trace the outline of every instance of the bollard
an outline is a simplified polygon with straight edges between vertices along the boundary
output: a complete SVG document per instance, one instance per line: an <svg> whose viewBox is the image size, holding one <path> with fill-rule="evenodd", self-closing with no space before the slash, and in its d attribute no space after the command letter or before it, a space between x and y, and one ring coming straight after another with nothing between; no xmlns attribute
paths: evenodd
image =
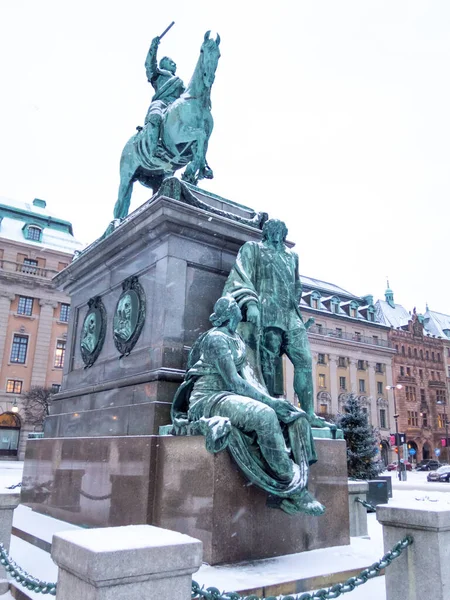
<svg viewBox="0 0 450 600"><path fill-rule="evenodd" d="M365 481L356 481L348 480L349 521L350 525L350 536L355 537L368 536L367 515L367 510L361 503L356 502L356 498L366 501L368 488L368 483Z"/></svg>
<svg viewBox="0 0 450 600"><path fill-rule="evenodd" d="M192 575L202 564L202 542L180 533L148 525L131 526L62 532L54 535L52 545L52 558L59 567L57 587L57 600L128 600L136 598L144 598L148 600L190 600L191 594Z"/></svg>
<svg viewBox="0 0 450 600"><path fill-rule="evenodd" d="M392 504L377 506L377 519L383 526L384 547L386 551L407 534L413 535L414 544L387 568L385 578L387 600L413 600L429 598L435 600L450 600L450 570L448 566L450 542L450 504L442 501L432 502L424 500L420 502L414 499L409 502L396 502Z"/></svg>
<svg viewBox="0 0 450 600"><path fill-rule="evenodd" d="M20 491L12 490L0 493L0 540L8 551L9 550L12 526L13 515L14 509L20 504ZM9 582L6 577L6 571L3 565L0 565L0 595L5 594L9 588Z"/></svg>

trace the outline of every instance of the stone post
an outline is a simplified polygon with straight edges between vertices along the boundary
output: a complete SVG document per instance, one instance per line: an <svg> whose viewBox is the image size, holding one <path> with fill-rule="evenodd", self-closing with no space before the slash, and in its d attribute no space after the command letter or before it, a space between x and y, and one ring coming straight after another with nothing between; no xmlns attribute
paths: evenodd
<svg viewBox="0 0 450 600"><path fill-rule="evenodd" d="M356 497L364 501L367 501L368 484L366 481L354 481L348 480L349 521L350 525L350 537L360 537L368 535L367 516L367 510L361 503L356 501Z"/></svg>
<svg viewBox="0 0 450 600"><path fill-rule="evenodd" d="M412 535L414 543L386 569L386 600L415 600L429 598L435 600L450 600L450 571L449 567L450 547L450 505L443 501L433 502L412 500L408 503L383 505L377 506L377 519L383 526L384 549L386 553L394 544L402 539L408 534Z"/></svg>
<svg viewBox="0 0 450 600"><path fill-rule="evenodd" d="M20 504L20 491L12 490L3 492L0 495L0 542L4 545L5 549L9 551L13 516L14 509ZM3 565L0 565L0 595L5 594L9 588L9 582L6 577L6 571Z"/></svg>
<svg viewBox="0 0 450 600"><path fill-rule="evenodd" d="M202 564L202 542L180 533L147 525L134 525L121 527L71 531L54 534L52 545L52 558L59 567L57 589L57 600L126 600L142 598L149 600L190 600L192 575Z"/></svg>

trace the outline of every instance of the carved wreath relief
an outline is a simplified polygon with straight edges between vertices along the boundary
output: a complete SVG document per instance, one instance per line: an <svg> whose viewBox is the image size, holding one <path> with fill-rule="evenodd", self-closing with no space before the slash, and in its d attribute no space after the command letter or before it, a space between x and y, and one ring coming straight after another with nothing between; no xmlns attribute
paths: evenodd
<svg viewBox="0 0 450 600"><path fill-rule="evenodd" d="M122 285L123 291L117 303L113 323L113 334L115 346L121 354L121 357L130 353L137 341L142 330L145 319L146 310L145 293L136 276L132 276L124 281Z"/></svg>
<svg viewBox="0 0 450 600"><path fill-rule="evenodd" d="M90 298L88 302L89 309L84 320L81 333L80 347L82 359L85 364L85 368L92 366L100 353L105 339L107 318L105 308L100 297Z"/></svg>

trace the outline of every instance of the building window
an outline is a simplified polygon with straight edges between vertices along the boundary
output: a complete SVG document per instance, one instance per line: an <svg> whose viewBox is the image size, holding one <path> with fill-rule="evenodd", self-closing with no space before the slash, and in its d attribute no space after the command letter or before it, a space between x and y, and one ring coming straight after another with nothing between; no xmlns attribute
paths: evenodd
<svg viewBox="0 0 450 600"><path fill-rule="evenodd" d="M419 369L419 375L420 379L423 379L423 370L421 369Z"/></svg>
<svg viewBox="0 0 450 600"><path fill-rule="evenodd" d="M363 379L359 379L359 392L362 393L366 391L365 386L365 380Z"/></svg>
<svg viewBox="0 0 450 600"><path fill-rule="evenodd" d="M354 338L356 341L360 341L361 339L361 333L357 331L355 331L354 334Z"/></svg>
<svg viewBox="0 0 450 600"><path fill-rule="evenodd" d="M400 369L400 376L404 376L405 375L405 371L403 366L401 366Z"/></svg>
<svg viewBox="0 0 450 600"><path fill-rule="evenodd" d="M51 392L53 393L57 393L59 392L61 388L61 384L52 384L51 388Z"/></svg>
<svg viewBox="0 0 450 600"><path fill-rule="evenodd" d="M421 348L420 353L420 357L423 361L423 351Z"/></svg>
<svg viewBox="0 0 450 600"><path fill-rule="evenodd" d="M33 298L21 296L19 296L18 306L17 313L21 315L25 315L30 316L32 315L33 303Z"/></svg>
<svg viewBox="0 0 450 600"><path fill-rule="evenodd" d="M357 362L357 366L358 370L365 370L365 361L363 360L358 360Z"/></svg>
<svg viewBox="0 0 450 600"><path fill-rule="evenodd" d="M325 359L325 354L320 354L319 352L318 357L318 364L322 364L322 365L326 364Z"/></svg>
<svg viewBox="0 0 450 600"><path fill-rule="evenodd" d="M320 388L324 388L326 387L326 383L325 374L319 374L318 377L318 383Z"/></svg>
<svg viewBox="0 0 450 600"><path fill-rule="evenodd" d="M421 413L422 417L422 426L424 427L428 427L428 417L427 413Z"/></svg>
<svg viewBox="0 0 450 600"><path fill-rule="evenodd" d="M42 231L39 227L33 226L28 226L26 232L26 239L34 241L41 241Z"/></svg>
<svg viewBox="0 0 450 600"><path fill-rule="evenodd" d="M418 358L418 353L417 348L414 348L414 357L417 358Z"/></svg>
<svg viewBox="0 0 450 600"><path fill-rule="evenodd" d="M415 402L416 400L416 391L415 387L411 386L405 386L406 401Z"/></svg>
<svg viewBox="0 0 450 600"><path fill-rule="evenodd" d="M397 343L395 347L396 349L397 354L399 351L399 347Z"/></svg>
<svg viewBox="0 0 450 600"><path fill-rule="evenodd" d="M431 379L434 380L435 378L435 372L433 371L431 371Z"/></svg>
<svg viewBox="0 0 450 600"><path fill-rule="evenodd" d="M436 353L432 352L432 361L435 361L435 354Z"/></svg>
<svg viewBox="0 0 450 600"><path fill-rule="evenodd" d="M340 376L339 379L339 385L341 390L346 390L346 377L344 376Z"/></svg>
<svg viewBox="0 0 450 600"><path fill-rule="evenodd" d="M380 395L384 394L383 393L383 382L379 382L381 381L377 382L377 393Z"/></svg>
<svg viewBox="0 0 450 600"><path fill-rule="evenodd" d="M342 338L343 334L343 332L342 328L340 328L336 327L336 335L338 338Z"/></svg>
<svg viewBox="0 0 450 600"><path fill-rule="evenodd" d="M412 357L411 349L412 348L408 347L408 357Z"/></svg>
<svg viewBox="0 0 450 600"><path fill-rule="evenodd" d="M340 356L338 359L338 367L346 368L346 358Z"/></svg>
<svg viewBox="0 0 450 600"><path fill-rule="evenodd" d="M426 354L426 360L429 360L429 352L427 349Z"/></svg>
<svg viewBox="0 0 450 600"><path fill-rule="evenodd" d="M28 343L28 336L14 334L10 360L11 363L25 364L26 360Z"/></svg>
<svg viewBox="0 0 450 600"><path fill-rule="evenodd" d="M437 417L438 421L438 428L444 428L445 426L445 422L443 414L439 413L438 413Z"/></svg>
<svg viewBox="0 0 450 600"><path fill-rule="evenodd" d="M373 340L373 344L375 345L379 345L379 336L374 335L372 336Z"/></svg>
<svg viewBox="0 0 450 600"><path fill-rule="evenodd" d="M440 380L440 372L438 371L436 372L437 380L441 381Z"/></svg>
<svg viewBox="0 0 450 600"><path fill-rule="evenodd" d="M403 357L405 354L405 348L402 344L401 350Z"/></svg>
<svg viewBox="0 0 450 600"><path fill-rule="evenodd" d="M339 314L340 310L340 302L339 298L333 298L331 302L331 312L336 313L334 314Z"/></svg>
<svg viewBox="0 0 450 600"><path fill-rule="evenodd" d="M408 367L406 369L406 374L409 378L411 375L411 369L412 368Z"/></svg>
<svg viewBox="0 0 450 600"><path fill-rule="evenodd" d="M322 334L323 332L323 325L318 323L316 324L317 332L318 334Z"/></svg>
<svg viewBox="0 0 450 600"><path fill-rule="evenodd" d="M375 370L378 373L383 373L383 367L382 363L376 363Z"/></svg>
<svg viewBox="0 0 450 600"><path fill-rule="evenodd" d="M66 343L64 340L58 340L57 343L56 347L55 358L54 367L57 368L63 368L64 362Z"/></svg>
<svg viewBox="0 0 450 600"><path fill-rule="evenodd" d="M437 361L439 362L441 361L441 357L440 353L437 353Z"/></svg>
<svg viewBox="0 0 450 600"><path fill-rule="evenodd" d="M23 382L20 380L13 380L9 379L7 380L6 389L6 393L8 393L21 394L22 390L22 386Z"/></svg>
<svg viewBox="0 0 450 600"><path fill-rule="evenodd" d="M319 409L320 414L326 414L328 412L328 408L327 404L320 404Z"/></svg>
<svg viewBox="0 0 450 600"><path fill-rule="evenodd" d="M407 411L408 419L408 426L414 427L418 427L418 413L415 411Z"/></svg>
<svg viewBox="0 0 450 600"><path fill-rule="evenodd" d="M37 273L38 265L38 261L34 259L31 259L25 258L21 267L21 272L34 275Z"/></svg>
<svg viewBox="0 0 450 600"><path fill-rule="evenodd" d="M437 389L439 390L436 390L436 402L445 404L446 402L445 390L441 389Z"/></svg>
<svg viewBox="0 0 450 600"><path fill-rule="evenodd" d="M70 309L70 305L68 304L63 303L61 304L60 313L60 321L63 322L67 322L69 321Z"/></svg>
<svg viewBox="0 0 450 600"><path fill-rule="evenodd" d="M387 428L386 421L387 423L386 416L386 409L381 409L379 410L380 422L380 428L385 429Z"/></svg>
<svg viewBox="0 0 450 600"><path fill-rule="evenodd" d="M426 401L425 389L420 389L420 392L421 404L425 403Z"/></svg>

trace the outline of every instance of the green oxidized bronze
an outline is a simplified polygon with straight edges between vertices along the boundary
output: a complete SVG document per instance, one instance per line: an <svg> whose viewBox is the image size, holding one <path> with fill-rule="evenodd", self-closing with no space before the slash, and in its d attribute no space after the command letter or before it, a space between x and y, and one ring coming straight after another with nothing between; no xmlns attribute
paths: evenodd
<svg viewBox="0 0 450 600"><path fill-rule="evenodd" d="M220 54L219 48L220 38L210 39L208 31L201 46L200 56L192 77L186 89L182 81L176 74L176 65L172 59L165 57L157 65L157 50L162 36L154 38L150 47L145 64L147 76L155 91L143 128L139 127L138 132L127 143L122 153L120 168L120 183L118 199L114 209L114 219L123 219L128 214L133 185L136 180L156 191L166 177L172 176L178 169L186 167L182 179L195 184L200 178L213 178L213 173L206 161L206 153L213 126L210 95Z"/></svg>
<svg viewBox="0 0 450 600"><path fill-rule="evenodd" d="M310 426L306 413L285 400L271 397L264 386L259 382L251 361L247 361L247 346L236 330L242 318L240 308L231 296L224 296L217 301L210 319L214 327L200 336L190 352L185 380L176 393L172 408L172 417L175 435L203 433L206 439L206 448L213 453L227 448L247 478L254 484L268 492L268 506L279 508L290 514L301 512L316 515L324 513L324 508L307 490L309 466L317 460Z"/></svg>
<svg viewBox="0 0 450 600"><path fill-rule="evenodd" d="M107 320L105 307L100 297L95 297L88 300L88 311L84 320L81 332L80 347L82 359L85 364L85 368L92 366L100 354L105 339L106 331L106 324Z"/></svg>
<svg viewBox="0 0 450 600"><path fill-rule="evenodd" d="M113 323L113 334L115 346L121 354L121 357L129 354L136 343L142 330L145 319L146 311L145 293L136 276L132 276L124 281L122 285L123 291L117 303Z"/></svg>
<svg viewBox="0 0 450 600"><path fill-rule="evenodd" d="M287 226L281 221L272 218L263 225L263 238L261 242L247 242L241 248L222 292L232 294L241 309L245 320L259 329L259 357L264 381L271 395L283 395L283 389L281 357L285 353L294 365L294 390L299 400L301 408L305 411L312 426L321 427L330 425L314 413L312 366L312 360L306 328L311 324L311 320L304 324L299 307L302 290L298 267L298 255L286 247Z"/></svg>

